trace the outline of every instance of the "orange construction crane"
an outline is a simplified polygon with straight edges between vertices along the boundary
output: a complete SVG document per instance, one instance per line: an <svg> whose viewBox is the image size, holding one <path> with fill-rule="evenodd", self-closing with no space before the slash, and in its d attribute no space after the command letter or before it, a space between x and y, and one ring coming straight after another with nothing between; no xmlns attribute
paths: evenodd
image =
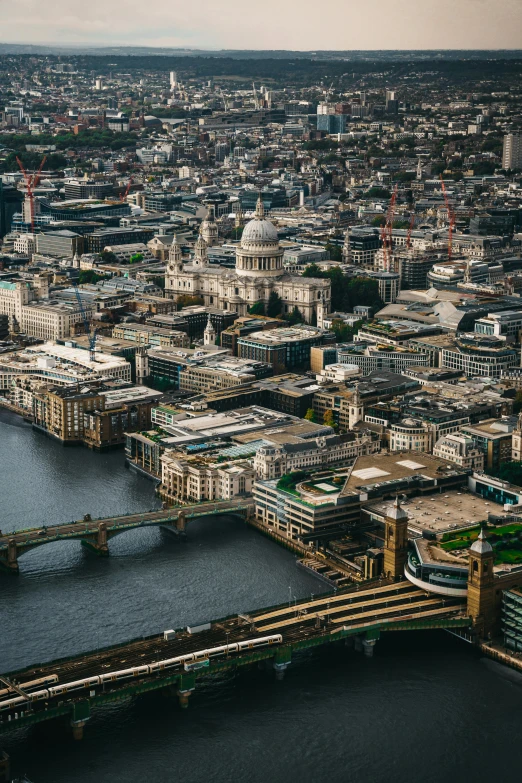
<svg viewBox="0 0 522 783"><path fill-rule="evenodd" d="M46 160L46 156L44 156L36 173L31 176L28 175L20 159L16 157L18 165L24 177L26 185L27 193L30 203L30 212L31 232L34 233L35 223L34 195L34 191L40 180L42 170Z"/></svg>
<svg viewBox="0 0 522 783"><path fill-rule="evenodd" d="M447 212L449 225L448 234L448 260L451 261L452 255L452 244L453 234L455 223L455 215L453 211L450 206L445 185L442 174L440 174L441 185Z"/></svg>
<svg viewBox="0 0 522 783"><path fill-rule="evenodd" d="M130 177L127 185L126 188L121 197L121 201L124 202L129 194L131 185L133 181L133 177Z"/></svg>

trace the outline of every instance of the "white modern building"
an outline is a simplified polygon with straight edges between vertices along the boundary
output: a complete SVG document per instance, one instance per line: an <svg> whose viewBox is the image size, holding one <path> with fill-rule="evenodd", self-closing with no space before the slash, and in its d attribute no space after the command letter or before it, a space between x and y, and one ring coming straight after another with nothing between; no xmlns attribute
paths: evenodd
<svg viewBox="0 0 522 783"><path fill-rule="evenodd" d="M0 390L10 390L22 380L32 387L39 384L51 384L55 386L65 386L71 384L80 384L103 378L116 378L131 382L131 365L127 360L121 357L96 352L94 361L90 361L90 354L88 350L79 349L47 342L43 344L26 348L22 351L6 353L0 356Z"/></svg>

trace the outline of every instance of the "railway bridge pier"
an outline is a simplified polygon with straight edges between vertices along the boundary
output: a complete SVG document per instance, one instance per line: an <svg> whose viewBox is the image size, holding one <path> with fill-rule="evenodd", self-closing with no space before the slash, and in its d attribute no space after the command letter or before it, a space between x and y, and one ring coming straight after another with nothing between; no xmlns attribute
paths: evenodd
<svg viewBox="0 0 522 783"><path fill-rule="evenodd" d="M198 626L178 629L45 664L40 664L2 676L6 686L0 696L0 733L61 717L67 718L74 738L80 740L94 708L157 690L164 690L177 697L181 708L186 709L200 679L251 665L260 665L274 672L275 680L282 680L292 662L302 651L329 644L346 644L370 657L382 632L439 629L469 629L472 623L462 599L442 599L417 588L406 580L395 582L390 579L374 579L364 584L296 603L292 602L242 615L235 615Z"/></svg>

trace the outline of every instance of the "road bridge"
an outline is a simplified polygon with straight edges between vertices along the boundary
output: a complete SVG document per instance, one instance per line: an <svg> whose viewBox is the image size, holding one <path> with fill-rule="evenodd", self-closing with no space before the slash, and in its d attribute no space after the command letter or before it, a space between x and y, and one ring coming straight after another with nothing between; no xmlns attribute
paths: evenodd
<svg viewBox="0 0 522 783"><path fill-rule="evenodd" d="M382 631L442 628L455 630L471 627L464 600L431 595L406 581L376 580L369 583L310 600L294 602L245 615L236 615L203 625L135 640L125 644L31 667L4 675L4 680L14 685L0 693L0 732L66 715L70 720L74 736L80 738L93 707L150 691L171 686L176 689L182 706L186 706L200 676L267 660L281 679L295 651L343 640L370 655ZM31 696L37 686L42 693L33 699L21 699L15 687ZM30 685L34 682L54 682L54 692L50 686ZM171 660L180 657L184 659L173 664Z"/></svg>
<svg viewBox="0 0 522 783"><path fill-rule="evenodd" d="M177 534L184 534L186 527L191 520L205 516L235 514L248 517L254 512L254 501L250 498L235 498L230 501L205 502L181 507L93 520L88 513L82 520L42 527L26 529L0 535L0 569L17 574L19 570L18 558L28 551L54 542L66 540L79 540L81 544L98 555L105 556L109 554L108 541L115 536L138 528L159 526Z"/></svg>

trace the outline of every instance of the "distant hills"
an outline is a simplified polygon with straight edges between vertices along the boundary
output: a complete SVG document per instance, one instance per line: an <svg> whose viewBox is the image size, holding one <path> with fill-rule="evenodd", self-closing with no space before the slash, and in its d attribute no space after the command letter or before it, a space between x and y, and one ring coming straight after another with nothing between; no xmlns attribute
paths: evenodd
<svg viewBox="0 0 522 783"><path fill-rule="evenodd" d="M79 55L96 56L141 56L230 58L235 59L297 59L316 60L373 61L380 60L388 62L393 61L452 60L481 60L522 59L522 50L365 50L327 50L305 51L283 50L220 50L138 46L102 46L86 44L58 44L46 45L0 43L0 55L41 55L54 56L58 55L71 56Z"/></svg>

